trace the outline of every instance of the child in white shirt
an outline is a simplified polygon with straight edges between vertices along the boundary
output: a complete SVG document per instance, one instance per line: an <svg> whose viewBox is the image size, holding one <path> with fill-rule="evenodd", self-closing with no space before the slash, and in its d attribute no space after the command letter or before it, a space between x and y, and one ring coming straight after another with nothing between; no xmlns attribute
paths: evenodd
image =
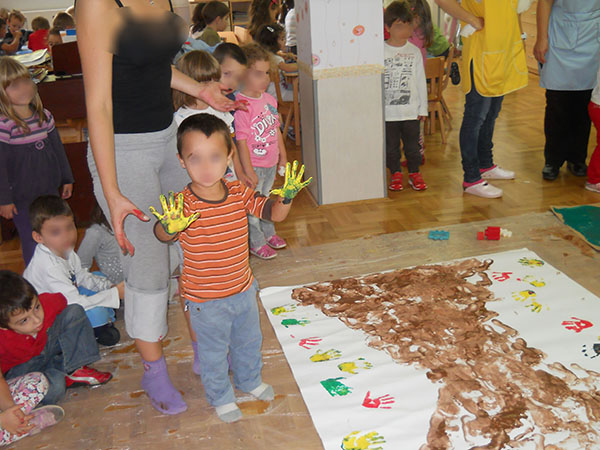
<svg viewBox="0 0 600 450"><path fill-rule="evenodd" d="M419 121L424 121L428 114L428 101L424 66L420 50L408 41L414 31L414 16L406 2L395 1L386 8L384 15L385 28L391 35L384 45L385 74L384 79L385 99L386 141L386 164L392 175L392 180L388 188L393 191L399 191L403 189L400 155L400 141L402 141L409 172L409 184L415 190L425 190L427 187L419 171L422 158L419 150L419 136L420 130Z"/></svg>

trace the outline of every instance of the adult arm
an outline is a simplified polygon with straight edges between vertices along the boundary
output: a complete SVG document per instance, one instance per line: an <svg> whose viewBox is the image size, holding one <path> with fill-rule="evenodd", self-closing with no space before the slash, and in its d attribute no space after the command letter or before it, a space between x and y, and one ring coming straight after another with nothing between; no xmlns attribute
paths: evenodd
<svg viewBox="0 0 600 450"><path fill-rule="evenodd" d="M132 213L140 220L149 221L148 217L143 213L126 197L121 193L118 185L115 160L114 136L112 106L112 60L111 45L118 24L112 1L79 0L76 5L76 16L78 35L78 45L83 70L90 144L102 186L103 192L110 210L110 218L116 239L123 252L133 254L135 249L124 233L124 219Z"/></svg>
<svg viewBox="0 0 600 450"><path fill-rule="evenodd" d="M235 103L223 95L221 91L228 88L216 82L211 82L201 83L184 74L172 66L171 88L180 91L197 98L203 101L219 111L230 111L235 109Z"/></svg>
<svg viewBox="0 0 600 450"><path fill-rule="evenodd" d="M13 34L13 38L12 42L8 43L9 42L3 42L1 47L3 51L7 54L13 54L17 52L20 48L19 49L20 40L22 35L22 31L20 30Z"/></svg>
<svg viewBox="0 0 600 450"><path fill-rule="evenodd" d="M534 56L536 60L542 64L546 62L545 56L549 48L548 37L548 28L550 15L554 0L539 0L537 6L536 18L537 34L536 42L534 48Z"/></svg>
<svg viewBox="0 0 600 450"><path fill-rule="evenodd" d="M434 0L442 9L453 17L473 26L476 30L480 30L483 28L484 24L483 18L474 15L468 11L463 8L456 0Z"/></svg>

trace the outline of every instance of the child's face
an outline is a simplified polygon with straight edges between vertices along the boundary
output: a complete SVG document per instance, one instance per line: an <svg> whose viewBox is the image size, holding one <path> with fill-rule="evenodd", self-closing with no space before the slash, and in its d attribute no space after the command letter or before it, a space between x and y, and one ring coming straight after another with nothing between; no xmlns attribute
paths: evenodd
<svg viewBox="0 0 600 450"><path fill-rule="evenodd" d="M232 91L236 90L245 73L247 69L246 66L241 64L234 59L230 57L226 57L220 67L221 69L221 74L220 83L224 84L226 87Z"/></svg>
<svg viewBox="0 0 600 450"><path fill-rule="evenodd" d="M34 97L36 92L35 85L31 78L22 78L15 80L6 87L5 90L9 100L13 106L25 106L30 104Z"/></svg>
<svg viewBox="0 0 600 450"><path fill-rule="evenodd" d="M23 21L20 20L16 17L12 17L9 22L8 25L9 31L13 34L16 32L21 30L23 26Z"/></svg>
<svg viewBox="0 0 600 450"><path fill-rule="evenodd" d="M285 32L281 32L279 35L278 40L279 49L283 51L284 49L285 51L286 38L286 34Z"/></svg>
<svg viewBox="0 0 600 450"><path fill-rule="evenodd" d="M2 24L4 25L0 26L0 38L4 38L6 34L7 30L7 26L6 24Z"/></svg>
<svg viewBox="0 0 600 450"><path fill-rule="evenodd" d="M33 239L38 243L44 244L47 247L55 254L63 257L75 246L77 239L77 231L73 217L61 215L62 216L56 216L46 220L43 224L40 233L32 232Z"/></svg>
<svg viewBox="0 0 600 450"><path fill-rule="evenodd" d="M391 27L386 26L387 31L390 33L390 38L395 41L400 40L408 39L412 36L415 26L414 21L408 22L403 22L399 20L396 20Z"/></svg>
<svg viewBox="0 0 600 450"><path fill-rule="evenodd" d="M270 61L256 61L246 71L244 79L244 87L250 90L264 92L268 88L270 81Z"/></svg>
<svg viewBox="0 0 600 450"><path fill-rule="evenodd" d="M279 1L275 1L277 2L272 2L269 8L270 18L271 18L271 22L276 22L277 20L277 16L279 15L281 7L280 8Z"/></svg>
<svg viewBox="0 0 600 450"><path fill-rule="evenodd" d="M218 17L215 21L216 31L221 32L227 30L229 26L229 16L226 16L222 17Z"/></svg>
<svg viewBox="0 0 600 450"><path fill-rule="evenodd" d="M27 335L36 335L41 331L45 317L44 310L37 296L35 296L32 302L32 306L29 310L16 313L9 319L8 328L17 333Z"/></svg>
<svg viewBox="0 0 600 450"><path fill-rule="evenodd" d="M221 133L217 132L208 137L200 131L193 130L188 132L183 136L182 143L182 151L179 157L181 166L185 168L194 184L207 188L213 187L216 183L220 182L226 171L230 158L227 154L227 147L225 138Z"/></svg>
<svg viewBox="0 0 600 450"><path fill-rule="evenodd" d="M53 46L58 44L62 44L62 39L60 35L56 34L48 34L47 39L49 52L51 56L52 48Z"/></svg>

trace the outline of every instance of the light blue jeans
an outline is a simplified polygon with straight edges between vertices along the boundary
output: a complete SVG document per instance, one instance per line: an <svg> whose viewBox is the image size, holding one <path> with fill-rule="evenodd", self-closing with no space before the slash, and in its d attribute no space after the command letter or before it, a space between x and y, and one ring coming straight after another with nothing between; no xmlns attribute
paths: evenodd
<svg viewBox="0 0 600 450"><path fill-rule="evenodd" d="M244 292L220 299L199 303L186 300L186 307L190 310L191 325L197 336L197 345L202 381L207 399L211 405L216 407L237 401L228 374L229 366L227 358L228 351L231 356L231 368L236 388L247 393L261 385L262 358L261 353L262 339L257 302L258 285L256 279L249 289Z"/></svg>
<svg viewBox="0 0 600 450"><path fill-rule="evenodd" d="M266 245L268 239L275 235L275 227L273 222L258 218L252 215L248 215L248 220L250 247L254 250ZM267 197L268 197L273 185L275 178L277 169L277 165L269 168L257 167L253 167L258 178L258 182L255 191Z"/></svg>

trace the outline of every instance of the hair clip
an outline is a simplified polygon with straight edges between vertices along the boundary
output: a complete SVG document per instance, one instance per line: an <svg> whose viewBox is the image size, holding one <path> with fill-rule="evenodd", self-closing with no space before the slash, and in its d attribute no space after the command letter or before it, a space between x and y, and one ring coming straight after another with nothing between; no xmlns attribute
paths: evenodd
<svg viewBox="0 0 600 450"><path fill-rule="evenodd" d="M273 33L275 30L270 26L268 26L266 27L269 32Z"/></svg>
<svg viewBox="0 0 600 450"><path fill-rule="evenodd" d="M279 6L278 5L278 0L271 0L270 4L273 5Z"/></svg>

